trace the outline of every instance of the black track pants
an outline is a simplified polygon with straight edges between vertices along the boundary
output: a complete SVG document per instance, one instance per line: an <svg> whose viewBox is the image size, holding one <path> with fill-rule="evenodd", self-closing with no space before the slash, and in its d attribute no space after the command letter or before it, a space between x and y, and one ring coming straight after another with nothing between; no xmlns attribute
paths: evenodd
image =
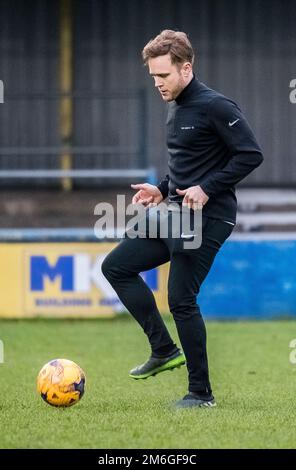
<svg viewBox="0 0 296 470"><path fill-rule="evenodd" d="M117 293L120 300L141 326L149 339L152 351L157 356L161 350L175 349L175 347L156 305L153 294L142 278L139 273L156 267L170 261L170 267L168 283L168 301L170 310L174 318L182 347L186 358L189 380L189 391L198 391L205 390L211 392L206 345L206 332L205 325L196 301L201 285L208 273L216 255L222 245L232 232L233 226L221 220L203 217L202 226L202 245L196 249L183 249L183 240L176 241L169 238L124 238L105 259L102 265L102 272Z"/></svg>

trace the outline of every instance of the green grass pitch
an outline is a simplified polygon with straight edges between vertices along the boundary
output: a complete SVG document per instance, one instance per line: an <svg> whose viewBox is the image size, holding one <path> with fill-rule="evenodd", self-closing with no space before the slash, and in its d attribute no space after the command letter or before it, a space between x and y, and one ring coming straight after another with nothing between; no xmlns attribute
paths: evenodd
<svg viewBox="0 0 296 470"><path fill-rule="evenodd" d="M218 407L211 409L196 409L174 410L171 404L186 393L187 375L186 367L172 371L168 371L143 381L135 381L127 376L129 369L147 359L149 350L145 337L136 323L127 317L110 320L38 320L0 321L0 339L4 342L5 361L0 366L0 407L1 425L0 448L143 448L199 449L207 448L295 448L296 396L296 366L289 362L289 343L296 335L296 325L294 321L258 322L207 322L208 346L212 384ZM54 408L46 404L36 392L36 377L43 364L57 357L68 358L76 362L85 370L87 379L85 395L77 405L64 409ZM177 340L176 330L172 319L167 317L166 321L173 336Z"/></svg>

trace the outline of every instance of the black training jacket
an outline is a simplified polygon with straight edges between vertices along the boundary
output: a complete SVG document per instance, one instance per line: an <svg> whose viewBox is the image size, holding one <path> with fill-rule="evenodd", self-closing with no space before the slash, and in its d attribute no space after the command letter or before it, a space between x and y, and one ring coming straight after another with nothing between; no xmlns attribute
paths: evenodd
<svg viewBox="0 0 296 470"><path fill-rule="evenodd" d="M169 202L181 202L183 197L176 193L176 189L186 189L191 186L200 185L204 192L209 196L209 200L203 209L203 215L224 220L235 223L237 206L234 186L263 162L262 152L246 119L236 103L215 91L209 88L194 77L187 87L182 91L175 101L170 102L168 106L167 131L167 144L169 155L169 174L159 183L158 187L165 198L169 196Z"/></svg>

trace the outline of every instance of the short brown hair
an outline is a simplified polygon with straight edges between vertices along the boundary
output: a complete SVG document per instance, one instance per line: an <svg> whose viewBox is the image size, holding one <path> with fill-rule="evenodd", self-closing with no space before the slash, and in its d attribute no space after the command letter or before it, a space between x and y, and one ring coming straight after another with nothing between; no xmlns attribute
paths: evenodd
<svg viewBox="0 0 296 470"><path fill-rule="evenodd" d="M172 64L182 64L185 62L190 62L192 65L194 61L194 52L191 44L186 33L177 31L169 30L163 30L159 35L149 41L144 48L142 52L142 56L145 66L149 59L164 55L170 53Z"/></svg>

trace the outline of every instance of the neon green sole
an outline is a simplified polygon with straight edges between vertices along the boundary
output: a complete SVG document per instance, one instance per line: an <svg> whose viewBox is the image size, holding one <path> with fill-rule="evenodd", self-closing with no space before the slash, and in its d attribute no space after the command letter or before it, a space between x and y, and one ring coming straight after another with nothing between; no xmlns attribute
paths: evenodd
<svg viewBox="0 0 296 470"><path fill-rule="evenodd" d="M130 377L137 380L138 379L146 379L151 376L154 376L161 372L168 370L172 370L175 368L179 368L183 365L185 364L185 356L183 355L178 356L178 357L171 360L159 367L152 370L148 373L140 375L135 375L129 374L129 378Z"/></svg>

